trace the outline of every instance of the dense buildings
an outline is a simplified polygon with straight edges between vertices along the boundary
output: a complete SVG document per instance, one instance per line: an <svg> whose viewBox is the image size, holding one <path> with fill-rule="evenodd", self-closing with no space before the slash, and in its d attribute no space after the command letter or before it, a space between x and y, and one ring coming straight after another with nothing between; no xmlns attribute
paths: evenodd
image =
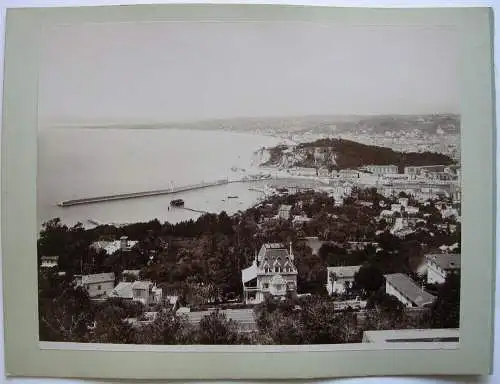
<svg viewBox="0 0 500 384"><path fill-rule="evenodd" d="M70 339L78 337L69 332L53 335L56 318L67 313L68 302L54 304L58 299L51 287L58 285L72 291L66 280L73 280L84 289L90 302L80 309L93 325L82 339L121 342L125 339L106 332L130 324L134 329L120 328L127 342L150 343L221 343L288 344L361 342L363 333L402 328L458 328L459 298L456 293L460 282L452 279L460 272L461 233L460 186L457 180L458 168L453 166L407 167L403 174L395 164L334 169L321 165L317 168L295 167L280 169L274 178L249 187L258 189L262 195L258 203L230 214L225 212L200 214L200 218L173 224L156 221L119 226L105 225L88 230L66 228L54 221L43 233L39 244L41 255L60 255L56 258L41 257L40 276L42 297L41 318L53 327L44 331L45 339ZM365 333L365 341L391 343L429 339L422 330L377 337L375 333ZM186 199L186 206L165 208L172 210L189 210L191 202ZM239 191L238 196L230 200L237 204L242 195Z"/></svg>

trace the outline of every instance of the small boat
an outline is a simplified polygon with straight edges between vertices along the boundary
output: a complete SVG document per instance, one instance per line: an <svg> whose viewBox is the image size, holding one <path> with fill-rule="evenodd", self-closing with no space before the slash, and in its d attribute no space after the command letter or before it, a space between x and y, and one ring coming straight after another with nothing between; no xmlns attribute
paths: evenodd
<svg viewBox="0 0 500 384"><path fill-rule="evenodd" d="M226 198L231 199L235 199L239 197L240 196L235 195L231 195Z"/></svg>
<svg viewBox="0 0 500 384"><path fill-rule="evenodd" d="M175 199L170 202L170 203L171 206L176 207L183 207L184 205L184 201L181 199Z"/></svg>

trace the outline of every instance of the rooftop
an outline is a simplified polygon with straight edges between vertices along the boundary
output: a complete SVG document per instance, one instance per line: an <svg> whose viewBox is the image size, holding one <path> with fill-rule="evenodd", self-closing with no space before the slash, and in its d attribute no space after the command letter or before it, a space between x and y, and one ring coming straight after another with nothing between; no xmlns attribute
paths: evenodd
<svg viewBox="0 0 500 384"><path fill-rule="evenodd" d="M85 275L81 276L81 280L82 284L91 284L107 282L113 281L114 283L115 277L114 273L100 273L102 274L97 274Z"/></svg>
<svg viewBox="0 0 500 384"><path fill-rule="evenodd" d="M153 286L153 283L149 281L136 281L134 282L133 282L131 287L132 289L141 290L146 290Z"/></svg>
<svg viewBox="0 0 500 384"><path fill-rule="evenodd" d="M386 281L391 285L398 291L419 307L425 305L430 304L434 301L435 297L424 290L415 283L411 278L404 274L400 273L391 274L385 275Z"/></svg>
<svg viewBox="0 0 500 384"><path fill-rule="evenodd" d="M337 277L346 278L353 278L356 273L358 272L361 267L361 265L356 265L358 266L344 266L328 267L327 269L328 275L329 277L331 273L335 273Z"/></svg>
<svg viewBox="0 0 500 384"><path fill-rule="evenodd" d="M245 283L246 283L256 278L257 276L258 269L255 261L254 261L251 266L247 268L242 270L242 282Z"/></svg>
<svg viewBox="0 0 500 384"><path fill-rule="evenodd" d="M257 258L259 264L257 268L262 269L266 264L272 269L277 265L284 269L287 262L291 262L290 258L290 254L287 248L283 244L279 243L267 243L262 245ZM293 262L291 263L294 268Z"/></svg>
<svg viewBox="0 0 500 384"><path fill-rule="evenodd" d="M130 282L120 282L113 290L110 295L112 297L117 297L121 298L132 299L133 298L132 289L132 283Z"/></svg>

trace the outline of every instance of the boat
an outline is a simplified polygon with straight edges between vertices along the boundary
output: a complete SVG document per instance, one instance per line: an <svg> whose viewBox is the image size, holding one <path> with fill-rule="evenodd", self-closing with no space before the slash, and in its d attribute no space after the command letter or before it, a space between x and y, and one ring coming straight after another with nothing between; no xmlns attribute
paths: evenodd
<svg viewBox="0 0 500 384"><path fill-rule="evenodd" d="M170 203L171 206L176 207L183 207L184 205L184 201L181 199L175 199L170 202Z"/></svg>
<svg viewBox="0 0 500 384"><path fill-rule="evenodd" d="M226 198L231 199L235 199L239 197L240 196L235 195L231 195Z"/></svg>

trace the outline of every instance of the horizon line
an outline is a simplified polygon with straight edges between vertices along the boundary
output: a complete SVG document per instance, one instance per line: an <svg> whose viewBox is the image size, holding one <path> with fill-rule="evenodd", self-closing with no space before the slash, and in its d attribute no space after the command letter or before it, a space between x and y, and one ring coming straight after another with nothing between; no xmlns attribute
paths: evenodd
<svg viewBox="0 0 500 384"><path fill-rule="evenodd" d="M39 125L56 124L77 124L100 125L131 124L182 124L238 120L276 120L281 119L285 120L315 118L363 118L386 117L414 117L437 116L450 116L461 117L461 114L457 112L426 112L424 113L377 113L355 114L313 114L293 115L247 116L219 117L211 117L196 119L180 119L176 120L158 119L152 119L144 117L132 118L98 118L94 119L76 118L46 118L38 120Z"/></svg>

